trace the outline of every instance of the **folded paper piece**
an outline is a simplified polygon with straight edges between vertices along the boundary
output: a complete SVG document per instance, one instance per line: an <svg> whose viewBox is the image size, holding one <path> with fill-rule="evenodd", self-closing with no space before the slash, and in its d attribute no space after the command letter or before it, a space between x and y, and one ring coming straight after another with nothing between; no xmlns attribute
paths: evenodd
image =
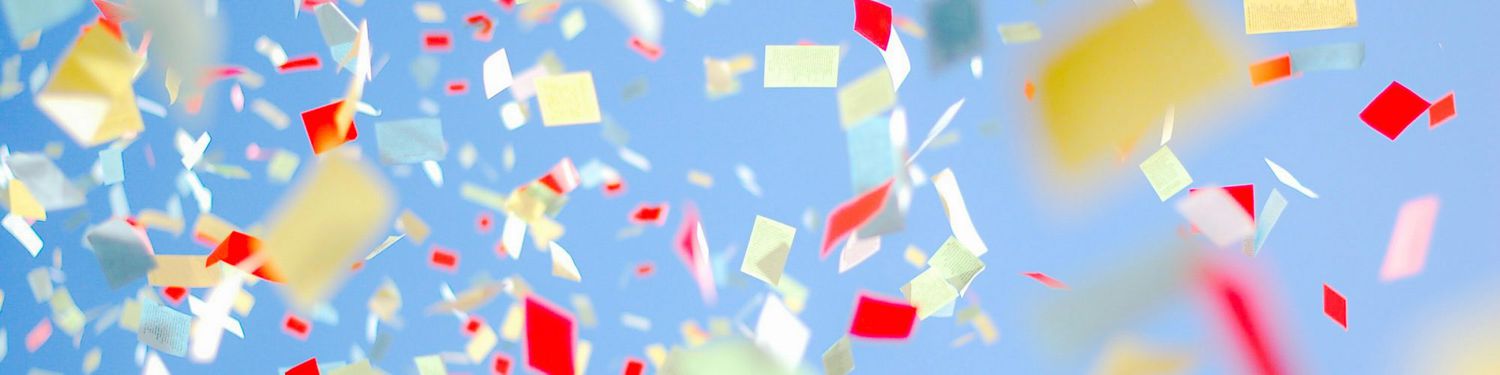
<svg viewBox="0 0 1500 375"><path fill-rule="evenodd" d="M917 308L903 301L885 298L861 292L857 300L849 334L854 337L873 339L905 339L910 336L916 324L917 318Z"/></svg>
<svg viewBox="0 0 1500 375"><path fill-rule="evenodd" d="M893 106L896 100L894 82L890 75L890 71L884 67L880 67L864 75L852 82L847 83L840 87L837 94L840 118L840 124L846 129L867 119L878 115Z"/></svg>
<svg viewBox="0 0 1500 375"><path fill-rule="evenodd" d="M574 263L573 258L565 249L553 242L549 243L552 262L552 275L575 282L581 282L581 274Z"/></svg>
<svg viewBox="0 0 1500 375"><path fill-rule="evenodd" d="M596 123L601 121L600 109L595 92L595 87L591 72L582 72L547 76L536 78L534 83L544 126L558 126Z"/></svg>
<svg viewBox="0 0 1500 375"><path fill-rule="evenodd" d="M776 88L808 87L812 88L836 87L838 82L839 46L799 45L766 45L765 49L763 87Z"/></svg>
<svg viewBox="0 0 1500 375"><path fill-rule="evenodd" d="M1157 0L1129 11L1086 34L1064 49L1045 65L1035 86L1041 88L1036 97L1045 135L1061 167L1066 171L1076 174L1113 159L1119 149L1131 146L1154 125L1168 106L1197 102L1220 89L1232 87L1243 68L1232 55L1234 44L1221 40L1186 0Z"/></svg>
<svg viewBox="0 0 1500 375"><path fill-rule="evenodd" d="M901 289L910 303L917 308L918 318L925 319L937 313L941 309L951 304L959 295L958 291L945 276L946 271L933 267L921 273Z"/></svg>
<svg viewBox="0 0 1500 375"><path fill-rule="evenodd" d="M108 142L125 135L141 132L144 128L133 87L133 81L144 62L105 22L85 27L73 46L65 55L45 87L36 96L36 106L80 146L87 148ZM16 17L9 5L18 1L6 1L7 18Z"/></svg>
<svg viewBox="0 0 1500 375"><path fill-rule="evenodd" d="M843 336L825 351L822 358L825 371L824 373L828 375L846 375L854 369L854 361L851 342L848 336Z"/></svg>
<svg viewBox="0 0 1500 375"><path fill-rule="evenodd" d="M1278 190L1273 188L1272 192L1263 206L1260 212L1259 219L1255 220L1256 228L1256 233L1253 250L1247 255L1256 256L1263 246L1267 237L1272 230L1287 205L1287 201Z"/></svg>
<svg viewBox="0 0 1500 375"><path fill-rule="evenodd" d="M1357 26L1356 0L1244 0L1245 29L1247 34L1255 34L1298 31L1344 28Z"/></svg>
<svg viewBox="0 0 1500 375"><path fill-rule="evenodd" d="M1348 330L1346 311L1347 310L1345 297L1326 283L1323 286L1323 294L1324 314L1346 331Z"/></svg>
<svg viewBox="0 0 1500 375"><path fill-rule="evenodd" d="M514 80L507 54L505 49L500 49L488 56L483 63L483 81L487 99L490 99L513 84Z"/></svg>
<svg viewBox="0 0 1500 375"><path fill-rule="evenodd" d="M887 48L892 28L892 10L890 6L874 0L854 0L854 7L855 18L854 23L854 30L883 51Z"/></svg>
<svg viewBox="0 0 1500 375"><path fill-rule="evenodd" d="M43 246L43 242L40 238L28 223L26 219L12 212L6 214L0 222L0 226L3 226L33 257L37 256Z"/></svg>
<svg viewBox="0 0 1500 375"><path fill-rule="evenodd" d="M1359 115L1360 119L1370 127L1389 139L1393 141L1418 117L1428 110L1430 103L1398 82L1392 81Z"/></svg>
<svg viewBox="0 0 1500 375"><path fill-rule="evenodd" d="M150 242L144 233L123 220L111 220L87 230L85 236L87 243L94 251L109 287L116 289L144 277L157 266Z"/></svg>
<svg viewBox="0 0 1500 375"><path fill-rule="evenodd" d="M1250 74L1252 87L1257 87L1290 77L1293 70L1291 57L1288 53L1283 55L1260 61L1250 65Z"/></svg>
<svg viewBox="0 0 1500 375"><path fill-rule="evenodd" d="M1432 104L1428 111L1429 119L1429 128L1435 128L1450 119L1456 115L1456 111L1454 99L1454 93L1450 91L1443 97Z"/></svg>
<svg viewBox="0 0 1500 375"><path fill-rule="evenodd" d="M1000 24L997 29L1004 44L1020 44L1033 42L1042 39L1042 33L1038 26L1033 22L1020 22L1022 23L1004 24Z"/></svg>
<svg viewBox="0 0 1500 375"><path fill-rule="evenodd" d="M754 343L785 370L790 371L800 366L806 348L811 337L811 330L791 312L778 296L772 295L766 297L755 326L754 335Z"/></svg>
<svg viewBox="0 0 1500 375"><path fill-rule="evenodd" d="M23 182L37 202L47 211L55 211L68 209L81 206L86 202L84 192L74 185L53 162L46 154L38 153L12 153L9 157L8 164L15 179Z"/></svg>
<svg viewBox="0 0 1500 375"><path fill-rule="evenodd" d="M955 176L951 169L945 169L931 178L935 189L937 190L947 216L953 236L970 252L976 257L981 256L988 252L988 248L978 233L972 221Z"/></svg>
<svg viewBox="0 0 1500 375"><path fill-rule="evenodd" d="M881 53L883 60L892 81L892 90L898 90L910 72L911 68L909 57L902 41L898 33L890 32L890 41L885 49Z"/></svg>
<svg viewBox="0 0 1500 375"><path fill-rule="evenodd" d="M573 318L561 309L535 296L527 296L525 300L525 345L526 363L532 369L548 375L575 375L574 345L575 337L575 324Z"/></svg>
<svg viewBox="0 0 1500 375"><path fill-rule="evenodd" d="M1140 168L1147 178L1161 201L1165 201L1185 188L1193 182L1192 178L1172 151L1168 147L1164 146L1140 164Z"/></svg>
<svg viewBox="0 0 1500 375"><path fill-rule="evenodd" d="M869 190L831 210L826 221L827 227L823 239L820 254L820 258L826 258L832 249L833 245L870 220L884 205L892 180Z"/></svg>
<svg viewBox="0 0 1500 375"><path fill-rule="evenodd" d="M1225 247L1254 235L1255 227L1253 220L1243 207L1232 195L1222 188L1204 188L1177 203L1175 208L1218 247Z"/></svg>
<svg viewBox="0 0 1500 375"><path fill-rule="evenodd" d="M259 266L255 266L246 261L254 257L263 257L261 240L257 238L238 231L231 231L215 248L211 254L206 257L205 266L212 266L220 262L235 266L256 276L270 281L279 282L283 280L281 274L274 265L261 261Z"/></svg>
<svg viewBox="0 0 1500 375"><path fill-rule="evenodd" d="M320 2L313 9L315 13L320 32L326 45L330 48L330 56L334 56L340 68L345 68L350 61L344 56L352 56L351 52L355 48L355 44L359 37L357 28L343 13L334 2Z"/></svg>
<svg viewBox="0 0 1500 375"><path fill-rule="evenodd" d="M389 188L383 177L364 163L346 159L340 155L322 159L314 171L305 177L292 192L283 197L274 216L269 221L264 250L265 264L275 267L285 281L284 292L292 306L299 309L309 309L321 302L338 288L351 264L381 236L389 224L394 206Z"/></svg>
<svg viewBox="0 0 1500 375"><path fill-rule="evenodd" d="M1069 289L1067 285L1060 281L1040 272L1025 272L1021 274L1037 281L1050 288L1057 289Z"/></svg>
<svg viewBox="0 0 1500 375"><path fill-rule="evenodd" d="M986 267L982 260L970 249L955 237L950 236L926 263L931 267L927 272L933 272L948 282L953 289L957 291L959 295L963 295L975 279Z"/></svg>
<svg viewBox="0 0 1500 375"><path fill-rule="evenodd" d="M23 36L43 31L65 21L72 16L85 8L85 0L60 0L39 2L27 1L0 1L0 12L4 17L12 39L20 42Z"/></svg>
<svg viewBox="0 0 1500 375"><path fill-rule="evenodd" d="M1265 157L1265 161L1277 179L1283 184L1288 186L1310 198L1316 199L1320 196L1303 185L1288 171L1281 166Z"/></svg>
<svg viewBox="0 0 1500 375"><path fill-rule="evenodd" d="M341 133L335 117L345 102L340 100L326 105L303 112L301 117L307 132L309 140L315 153L320 154L357 138L357 129L352 121L347 126L347 132Z"/></svg>
<svg viewBox="0 0 1500 375"><path fill-rule="evenodd" d="M1396 222L1380 272L1380 279L1385 283L1413 276L1420 272L1424 266L1440 204L1437 196L1426 196L1409 201L1402 205L1397 217Z"/></svg>
<svg viewBox="0 0 1500 375"><path fill-rule="evenodd" d="M796 232L795 228L777 221L761 216L756 216L740 270L746 274L750 275L773 286L778 285Z"/></svg>
<svg viewBox="0 0 1500 375"><path fill-rule="evenodd" d="M445 159L448 148L443 136L443 125L439 118L418 118L404 120L380 122L376 123L376 139L382 163L390 164L405 164Z"/></svg>
<svg viewBox="0 0 1500 375"><path fill-rule="evenodd" d="M1364 59L1365 51L1364 44L1360 42L1345 42L1320 45L1291 51L1290 56L1292 72L1302 72L1332 70L1350 70L1360 68Z"/></svg>

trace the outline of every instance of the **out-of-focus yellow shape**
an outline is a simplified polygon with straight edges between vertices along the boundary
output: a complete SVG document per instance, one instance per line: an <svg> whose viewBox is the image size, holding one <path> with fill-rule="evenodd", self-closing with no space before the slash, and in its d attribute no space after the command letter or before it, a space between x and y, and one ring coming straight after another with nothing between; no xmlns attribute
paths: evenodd
<svg viewBox="0 0 1500 375"><path fill-rule="evenodd" d="M388 373L370 364L368 359L363 359L345 366L334 369L328 372L329 375L384 375Z"/></svg>
<svg viewBox="0 0 1500 375"><path fill-rule="evenodd" d="M1166 375L1182 373L1190 368L1192 364L1192 358L1186 353L1158 348L1129 335L1122 335L1114 338L1107 343L1106 347L1090 373L1094 375Z"/></svg>
<svg viewBox="0 0 1500 375"><path fill-rule="evenodd" d="M1140 164L1140 168L1147 178L1161 201L1165 201L1191 184L1193 180L1180 161L1168 147L1164 146Z"/></svg>
<svg viewBox="0 0 1500 375"><path fill-rule="evenodd" d="M253 295L247 291L241 290L233 302L233 306L232 307L235 313L243 317L249 315L255 304L255 299Z"/></svg>
<svg viewBox="0 0 1500 375"><path fill-rule="evenodd" d="M928 257L921 249L909 244L904 253L904 258L911 266L921 269L925 267L927 262Z"/></svg>
<svg viewBox="0 0 1500 375"><path fill-rule="evenodd" d="M846 130L854 125L883 112L896 102L895 90L889 71L882 66L839 88L837 95L841 126Z"/></svg>
<svg viewBox="0 0 1500 375"><path fill-rule="evenodd" d="M775 290L780 293L788 310L794 313L800 313L804 308L809 296L809 289L804 285L788 275L782 275L779 281L775 286Z"/></svg>
<svg viewBox="0 0 1500 375"><path fill-rule="evenodd" d="M1231 86L1240 80L1241 68L1227 46L1183 0L1159 0L1134 9L1086 34L1056 56L1043 68L1037 87L1037 101L1044 130L1059 163L1066 171L1076 173L1094 163L1109 160L1116 150L1130 148L1172 103L1189 103L1219 87Z"/></svg>
<svg viewBox="0 0 1500 375"><path fill-rule="evenodd" d="M413 212L408 209L403 211L398 219L398 224L407 236L407 238L411 239L415 245L419 245L423 244L430 233L430 228L424 221Z"/></svg>
<svg viewBox="0 0 1500 375"><path fill-rule="evenodd" d="M341 156L323 158L310 176L306 177L297 189L282 201L265 240L265 261L281 271L287 297L295 307L309 309L321 302L338 287L357 254L363 253L386 228L394 207L387 183L377 172L364 163Z"/></svg>
<svg viewBox="0 0 1500 375"><path fill-rule="evenodd" d="M83 313L77 306L67 289L63 288L57 288L53 294L50 301L50 305L52 310L52 318L55 325L70 336L79 336L82 332L86 319Z"/></svg>
<svg viewBox="0 0 1500 375"><path fill-rule="evenodd" d="M1356 0L1244 0L1245 29L1247 34L1253 34L1357 27L1357 17Z"/></svg>
<svg viewBox="0 0 1500 375"><path fill-rule="evenodd" d="M586 371L592 351L592 346L590 341L586 340L578 340L575 346L574 361L575 359L575 375L581 375L586 374Z"/></svg>
<svg viewBox="0 0 1500 375"><path fill-rule="evenodd" d="M837 87L838 78L839 46L795 45L766 45L765 50L765 66L763 78L763 86L769 88L789 88L794 87L827 88Z"/></svg>
<svg viewBox="0 0 1500 375"><path fill-rule="evenodd" d="M180 235L184 227L184 221L179 217L174 217L162 211L150 209L146 209L139 212L136 218L140 223L148 228L165 231L175 236Z"/></svg>
<svg viewBox="0 0 1500 375"><path fill-rule="evenodd" d="M704 57L705 73L705 88L708 98L715 99L739 92L740 87L738 76L755 67L755 61L750 55L742 54L726 60L709 57Z"/></svg>
<svg viewBox="0 0 1500 375"><path fill-rule="evenodd" d="M420 375L447 375L446 366L439 355L432 355L420 356L413 358L415 364Z"/></svg>
<svg viewBox="0 0 1500 375"><path fill-rule="evenodd" d="M82 369L84 374L90 374L97 370L102 358L101 350L97 347L90 350L85 356L82 362Z"/></svg>
<svg viewBox="0 0 1500 375"><path fill-rule="evenodd" d="M518 342L524 326L524 307L522 303L516 302L510 306L502 323L501 328L501 337L505 340L511 342Z"/></svg>
<svg viewBox="0 0 1500 375"><path fill-rule="evenodd" d="M534 84L538 99L544 126L558 126L596 123L601 121L601 115L591 72L582 72L548 76L536 78Z"/></svg>
<svg viewBox="0 0 1500 375"><path fill-rule="evenodd" d="M553 242L550 245L550 251L552 262L552 275L557 277L576 282L581 282L581 275L574 262L572 257L565 249Z"/></svg>
<svg viewBox="0 0 1500 375"><path fill-rule="evenodd" d="M217 263L211 266L204 267L207 262L207 256L201 255L165 255L157 254L155 258L157 267L149 272L147 276L149 285L158 286L176 286L188 288L206 288L218 285L223 275L222 264Z"/></svg>
<svg viewBox="0 0 1500 375"><path fill-rule="evenodd" d="M646 357L652 364L654 368L661 368L665 361L667 356L667 349L661 344L658 343L649 345L645 349Z"/></svg>
<svg viewBox="0 0 1500 375"><path fill-rule="evenodd" d="M694 347L701 346L709 340L710 336L695 320L689 320L683 322L680 327L680 331L684 342L689 347Z"/></svg>
<svg viewBox="0 0 1500 375"><path fill-rule="evenodd" d="M133 53L128 45L105 27L100 25L93 25L85 28L48 83L36 97L36 106L81 146L87 148L111 141L124 135L138 132L144 129L132 84L143 63L140 57Z"/></svg>
<svg viewBox="0 0 1500 375"><path fill-rule="evenodd" d="M497 336L493 329L487 325L482 325L466 346L466 353L469 359L474 363L482 363L485 358L496 345L498 341Z"/></svg>
<svg viewBox="0 0 1500 375"><path fill-rule="evenodd" d="M395 282L390 279L386 279L370 298L367 302L367 306L370 312L375 315L382 321L390 323L396 321L402 302L400 291Z"/></svg>
<svg viewBox="0 0 1500 375"><path fill-rule="evenodd" d="M714 182L713 176L700 170L693 169L688 171L687 180L690 184L706 189L711 189Z"/></svg>
<svg viewBox="0 0 1500 375"><path fill-rule="evenodd" d="M15 214L27 219L38 220L46 220L46 211L27 186L21 181L17 179L11 179L9 187L9 198L8 202L10 211Z"/></svg>
<svg viewBox="0 0 1500 375"><path fill-rule="evenodd" d="M193 231L196 239L203 242L216 245L223 241L232 232L239 229L223 219L209 213L200 213L195 222Z"/></svg>

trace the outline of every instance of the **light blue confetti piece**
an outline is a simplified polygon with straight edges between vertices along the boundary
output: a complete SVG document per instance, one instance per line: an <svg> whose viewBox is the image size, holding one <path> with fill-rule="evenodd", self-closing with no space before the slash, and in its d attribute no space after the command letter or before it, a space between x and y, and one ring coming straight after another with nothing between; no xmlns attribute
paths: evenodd
<svg viewBox="0 0 1500 375"><path fill-rule="evenodd" d="M377 123L376 128L377 145L382 162L388 164L402 164L415 163L432 160L441 160L445 157L447 149L446 143L443 138L441 120L434 118L421 118Z"/></svg>
<svg viewBox="0 0 1500 375"><path fill-rule="evenodd" d="M99 161L103 174L103 184L115 184L124 181L122 155L122 151L113 147L104 149L99 152Z"/></svg>
<svg viewBox="0 0 1500 375"><path fill-rule="evenodd" d="M157 303L153 301L143 300L140 307L141 311L138 333L138 337L141 342L161 352L180 357L186 355L192 317L188 315Z"/></svg>
<svg viewBox="0 0 1500 375"><path fill-rule="evenodd" d="M1295 50L1290 53L1293 72L1319 71L1330 70L1350 70L1359 68L1362 64L1364 57L1364 46L1362 42L1347 42L1321 45Z"/></svg>

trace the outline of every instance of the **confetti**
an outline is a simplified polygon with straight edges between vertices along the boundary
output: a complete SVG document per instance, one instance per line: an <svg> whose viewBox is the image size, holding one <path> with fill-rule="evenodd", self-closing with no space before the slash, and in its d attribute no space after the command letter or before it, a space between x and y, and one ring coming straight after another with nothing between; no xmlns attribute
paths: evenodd
<svg viewBox="0 0 1500 375"><path fill-rule="evenodd" d="M1419 116L1428 110L1431 104L1398 82L1393 81L1359 114L1359 118L1378 133L1393 141Z"/></svg>

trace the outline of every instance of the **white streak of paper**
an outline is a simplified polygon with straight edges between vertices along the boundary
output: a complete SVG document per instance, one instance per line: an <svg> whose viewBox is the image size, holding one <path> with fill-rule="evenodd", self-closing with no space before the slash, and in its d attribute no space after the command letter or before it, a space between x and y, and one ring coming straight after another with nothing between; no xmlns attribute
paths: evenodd
<svg viewBox="0 0 1500 375"><path fill-rule="evenodd" d="M911 69L908 55L893 24L890 34L890 39L885 50L881 52L883 58L887 66L888 71L893 84L893 91L898 90Z"/></svg>
<svg viewBox="0 0 1500 375"><path fill-rule="evenodd" d="M925 148L944 130L952 121L965 102L967 98L962 98L947 108L947 109L930 130L925 139L906 161L906 165L910 165Z"/></svg>
<svg viewBox="0 0 1500 375"><path fill-rule="evenodd" d="M436 187L442 187L444 181L441 167L436 161L432 160L422 161L422 168L431 183Z"/></svg>
<svg viewBox="0 0 1500 375"><path fill-rule="evenodd" d="M492 98L499 93L509 87L514 81L507 54L505 49L501 49L488 56L483 63L483 80L487 99Z"/></svg>
<svg viewBox="0 0 1500 375"><path fill-rule="evenodd" d="M866 238L859 238L856 232L851 232L850 237L841 251L839 259L839 273L841 274L853 268L868 259L881 249L881 237L877 236Z"/></svg>
<svg viewBox="0 0 1500 375"><path fill-rule="evenodd" d="M1169 106L1164 119L1160 145L1165 146L1172 136L1175 120L1175 106Z"/></svg>
<svg viewBox="0 0 1500 375"><path fill-rule="evenodd" d="M1265 239L1272 230L1286 207L1287 201L1277 189L1273 188L1269 198L1263 206L1256 220L1256 234L1252 256L1257 255L1264 243Z"/></svg>
<svg viewBox="0 0 1500 375"><path fill-rule="evenodd" d="M519 259L521 250L523 246L526 229L526 223L519 218L508 213L502 230L502 245L505 251L513 260Z"/></svg>
<svg viewBox="0 0 1500 375"><path fill-rule="evenodd" d="M25 220L21 217L13 213L7 213L0 222L0 226L2 226L16 238L29 252L32 257L36 257L43 246L43 242Z"/></svg>
<svg viewBox="0 0 1500 375"><path fill-rule="evenodd" d="M810 337L810 329L794 315L784 304L779 297L772 295L766 298L755 326L755 343L786 369L791 370L797 368L801 362Z"/></svg>
<svg viewBox="0 0 1500 375"><path fill-rule="evenodd" d="M1279 165L1265 157L1265 161L1279 181L1310 198L1317 199L1319 195L1303 185L1288 171Z"/></svg>
<svg viewBox="0 0 1500 375"><path fill-rule="evenodd" d="M950 169L945 169L932 177L933 184L943 202L945 211L948 217L951 230L958 241L962 244L976 256L981 256L988 252L987 246L979 236L972 222L955 176Z"/></svg>
<svg viewBox="0 0 1500 375"><path fill-rule="evenodd" d="M625 162L645 172L649 172L651 168L651 164L646 158L646 157L627 148L621 147L619 150L619 157Z"/></svg>
<svg viewBox="0 0 1500 375"><path fill-rule="evenodd" d="M748 192L754 196L759 197L762 195L762 191L756 180L754 172L747 166L743 164L736 164L736 175L740 181L742 187Z"/></svg>

